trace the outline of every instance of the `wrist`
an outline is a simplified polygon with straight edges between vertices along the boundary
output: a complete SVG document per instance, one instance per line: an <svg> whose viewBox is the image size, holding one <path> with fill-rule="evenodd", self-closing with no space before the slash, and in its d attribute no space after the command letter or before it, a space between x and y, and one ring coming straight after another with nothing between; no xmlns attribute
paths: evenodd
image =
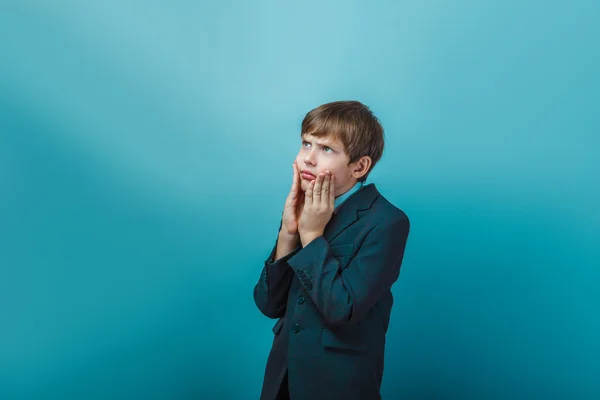
<svg viewBox="0 0 600 400"><path fill-rule="evenodd" d="M300 236L297 232L296 234L292 234L282 231L280 231L278 235L280 239L290 241L294 241L299 239L300 237Z"/></svg>
<svg viewBox="0 0 600 400"><path fill-rule="evenodd" d="M311 242L315 239L323 235L323 233L317 232L307 232L301 234L301 239L303 246L304 247L305 247Z"/></svg>

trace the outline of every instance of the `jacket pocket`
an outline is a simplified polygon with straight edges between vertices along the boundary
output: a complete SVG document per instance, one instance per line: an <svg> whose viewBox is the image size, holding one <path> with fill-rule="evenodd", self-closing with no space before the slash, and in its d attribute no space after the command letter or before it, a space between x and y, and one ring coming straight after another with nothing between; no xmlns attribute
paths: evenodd
<svg viewBox="0 0 600 400"><path fill-rule="evenodd" d="M350 331L334 331L325 327L322 332L322 345L326 348L359 351L364 351L367 347L362 336L360 335L360 331L356 330Z"/></svg>
<svg viewBox="0 0 600 400"><path fill-rule="evenodd" d="M274 334L274 335L278 335L281 329L284 322L284 318L283 317L279 319L273 327L272 330Z"/></svg>

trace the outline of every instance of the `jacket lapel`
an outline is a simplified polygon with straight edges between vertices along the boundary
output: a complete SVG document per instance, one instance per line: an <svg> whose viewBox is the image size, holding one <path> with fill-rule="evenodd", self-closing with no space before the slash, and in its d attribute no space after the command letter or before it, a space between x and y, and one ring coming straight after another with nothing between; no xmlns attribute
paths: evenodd
<svg viewBox="0 0 600 400"><path fill-rule="evenodd" d="M329 242L333 240L346 229L362 217L362 214L368 211L371 207L373 203L379 195L379 192L374 184L372 183L362 187L361 189L349 197L340 207L337 212L332 214L332 217L325 228L324 235L325 239Z"/></svg>

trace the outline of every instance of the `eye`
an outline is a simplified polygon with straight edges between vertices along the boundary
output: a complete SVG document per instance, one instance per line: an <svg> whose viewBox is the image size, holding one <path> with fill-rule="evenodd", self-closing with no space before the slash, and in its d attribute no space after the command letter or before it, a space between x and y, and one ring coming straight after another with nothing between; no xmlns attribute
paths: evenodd
<svg viewBox="0 0 600 400"><path fill-rule="evenodd" d="M324 149L330 150L330 152L333 152L333 149L329 148L331 147L326 146L322 146L323 150ZM306 141L302 141L302 144L305 148L306 146L306 145L310 144L310 143Z"/></svg>

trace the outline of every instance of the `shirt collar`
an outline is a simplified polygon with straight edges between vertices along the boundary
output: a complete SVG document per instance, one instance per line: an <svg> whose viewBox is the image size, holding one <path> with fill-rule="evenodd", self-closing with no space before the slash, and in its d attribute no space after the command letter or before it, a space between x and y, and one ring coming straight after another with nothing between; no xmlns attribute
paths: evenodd
<svg viewBox="0 0 600 400"><path fill-rule="evenodd" d="M341 195L335 198L334 203L334 213L338 214L337 213L340 207L351 195L355 193L363 187L364 183L359 181L349 190Z"/></svg>

